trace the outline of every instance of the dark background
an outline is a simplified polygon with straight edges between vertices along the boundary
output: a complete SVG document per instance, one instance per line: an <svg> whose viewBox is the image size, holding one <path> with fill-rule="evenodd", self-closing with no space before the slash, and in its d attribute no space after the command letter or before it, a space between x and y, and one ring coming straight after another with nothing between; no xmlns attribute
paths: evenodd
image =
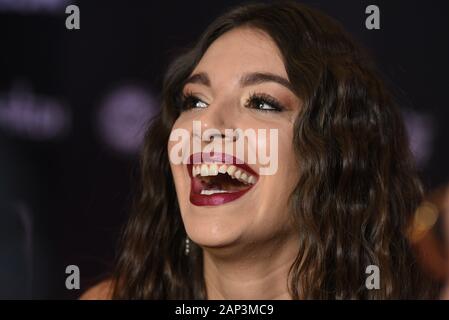
<svg viewBox="0 0 449 320"><path fill-rule="evenodd" d="M0 0L0 298L75 298L85 289L108 274L111 269L118 233L127 216L144 121L157 111L162 76L167 65L180 49L192 43L215 17L239 1L134 1ZM404 113L420 172L427 189L432 189L449 181L448 120L449 28L449 6L447 1L342 1L301 1L321 9L341 22L359 42L370 50L398 98ZM72 264L77 265L81 272L81 290L68 291L65 287L65 267ZM365 8L372 3L378 5L381 13L381 30L367 30L365 26ZM80 9L80 30L66 30L65 25L65 7L76 3Z"/></svg>

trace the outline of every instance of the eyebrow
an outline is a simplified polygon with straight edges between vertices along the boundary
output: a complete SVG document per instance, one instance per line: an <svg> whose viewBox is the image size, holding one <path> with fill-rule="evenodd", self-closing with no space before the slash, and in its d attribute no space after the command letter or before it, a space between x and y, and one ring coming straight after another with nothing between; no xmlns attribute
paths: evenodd
<svg viewBox="0 0 449 320"><path fill-rule="evenodd" d="M293 87L289 80L285 78L271 73L259 72L255 72L251 73L247 73L242 76L239 82L240 86L243 87L247 86L254 85L266 82L274 82L279 84L285 87L294 93ZM210 87L211 86L211 82L206 72L201 72L192 75L184 82L184 86L189 83L193 83L200 84Z"/></svg>

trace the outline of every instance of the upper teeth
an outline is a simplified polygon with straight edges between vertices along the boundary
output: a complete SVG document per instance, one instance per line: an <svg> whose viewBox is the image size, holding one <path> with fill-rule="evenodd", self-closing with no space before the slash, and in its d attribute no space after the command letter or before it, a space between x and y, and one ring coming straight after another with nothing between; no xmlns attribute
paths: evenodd
<svg viewBox="0 0 449 320"><path fill-rule="evenodd" d="M249 184L255 184L256 180L256 177L247 172L242 169L235 166L236 165L231 165L216 163L210 164L201 164L192 166L192 177L201 176L216 176L220 173L226 173L233 178L237 179L242 182Z"/></svg>

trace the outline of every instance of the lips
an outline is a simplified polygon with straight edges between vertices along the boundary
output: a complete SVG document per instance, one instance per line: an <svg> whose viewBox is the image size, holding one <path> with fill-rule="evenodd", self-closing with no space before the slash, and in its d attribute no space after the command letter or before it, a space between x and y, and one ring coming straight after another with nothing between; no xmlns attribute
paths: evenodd
<svg viewBox="0 0 449 320"><path fill-rule="evenodd" d="M238 199L248 192L258 181L258 174L250 167L242 161L233 156L222 153L196 153L191 156L187 167L191 181L190 200L193 205L200 206L215 206L224 204Z"/></svg>

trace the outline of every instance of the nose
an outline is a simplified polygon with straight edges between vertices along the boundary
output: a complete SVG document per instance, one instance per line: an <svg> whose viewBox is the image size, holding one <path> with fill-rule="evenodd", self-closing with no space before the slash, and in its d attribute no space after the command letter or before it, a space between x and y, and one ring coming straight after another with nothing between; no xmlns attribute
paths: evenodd
<svg viewBox="0 0 449 320"><path fill-rule="evenodd" d="M226 139L226 134L221 131L210 130L206 130L203 137L206 142L211 142L215 140L216 139Z"/></svg>
<svg viewBox="0 0 449 320"><path fill-rule="evenodd" d="M215 103L211 103L206 109L201 111L199 116L194 120L200 121L202 136L193 137L201 140L203 146L212 143L224 141L230 141L234 142L238 139L235 128L236 119L232 105L228 103L221 103L217 102Z"/></svg>

